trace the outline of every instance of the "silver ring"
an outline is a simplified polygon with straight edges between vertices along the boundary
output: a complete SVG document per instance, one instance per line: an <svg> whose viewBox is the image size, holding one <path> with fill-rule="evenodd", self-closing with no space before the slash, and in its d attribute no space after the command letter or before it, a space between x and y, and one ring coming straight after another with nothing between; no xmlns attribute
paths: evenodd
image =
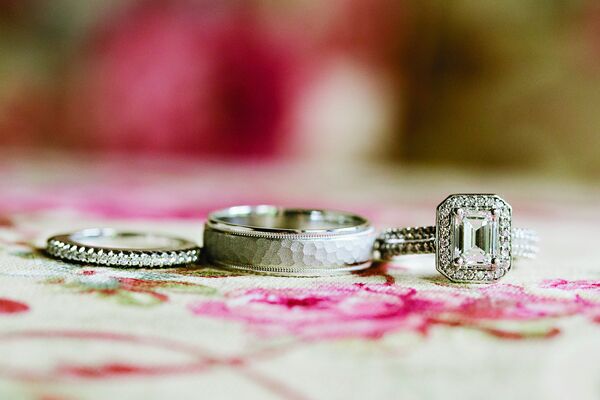
<svg viewBox="0 0 600 400"><path fill-rule="evenodd" d="M243 206L233 207L210 214L205 225L204 236L204 253L210 263L227 268L262 273L291 276L319 276L364 269L370 265L375 237L375 230L366 218L351 214L337 211L281 208L262 205L264 206Z"/></svg>
<svg viewBox="0 0 600 400"><path fill-rule="evenodd" d="M512 228L512 207L499 196L491 194L456 194L450 196L437 207L436 218L436 226L388 229L377 238L375 248L378 258L388 260L398 255L436 253L436 269L453 282L486 283L497 281L511 269L514 258L535 258L539 250L538 246L539 238L533 230Z"/></svg>
<svg viewBox="0 0 600 400"><path fill-rule="evenodd" d="M200 255L200 250L195 243L187 240L160 234L145 233L123 232L112 229L100 228L80 230L70 234L57 235L48 239L46 249L49 254L57 258L68 261L117 267L162 267L195 263Z"/></svg>

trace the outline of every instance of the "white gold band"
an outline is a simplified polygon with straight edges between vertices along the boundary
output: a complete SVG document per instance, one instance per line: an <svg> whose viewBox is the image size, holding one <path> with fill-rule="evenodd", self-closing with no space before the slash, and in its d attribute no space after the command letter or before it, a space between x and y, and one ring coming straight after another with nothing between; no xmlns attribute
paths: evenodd
<svg viewBox="0 0 600 400"><path fill-rule="evenodd" d="M226 209L211 214L205 226L204 237L204 253L209 262L222 267L259 273L293 276L319 276L364 269L370 265L375 234L375 230L366 219L356 215L336 211L280 208L272 206L240 206Z"/></svg>

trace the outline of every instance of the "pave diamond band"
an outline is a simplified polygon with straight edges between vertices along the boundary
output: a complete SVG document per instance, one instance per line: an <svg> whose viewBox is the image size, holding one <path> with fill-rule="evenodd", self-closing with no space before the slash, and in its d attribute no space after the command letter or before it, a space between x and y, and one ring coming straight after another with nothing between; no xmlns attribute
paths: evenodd
<svg viewBox="0 0 600 400"><path fill-rule="evenodd" d="M513 257L518 258L522 258L535 259L539 250L539 236L535 230L523 228L512 228L512 245Z"/></svg>
<svg viewBox="0 0 600 400"><path fill-rule="evenodd" d="M279 208L272 206L238 206L215 212L210 215L205 226L204 237L204 253L209 262L221 267L258 273L291 276L315 276L330 275L367 268L371 262L375 231L367 220L359 216L343 212L320 210Z"/></svg>
<svg viewBox="0 0 600 400"><path fill-rule="evenodd" d="M165 267L195 263L199 258L200 250L195 243L184 239L158 234L123 232L112 229L87 229L70 234L58 235L48 238L46 250L53 257L72 262L118 267L129 267L142 268Z"/></svg>
<svg viewBox="0 0 600 400"><path fill-rule="evenodd" d="M425 227L390 228L381 233L376 240L374 249L379 252L378 258L385 259L389 259L397 256L415 254L434 254L436 241L436 226L428 226ZM538 246L539 239L535 230L520 228L512 228L512 236L513 258L535 258L539 249Z"/></svg>
<svg viewBox="0 0 600 400"><path fill-rule="evenodd" d="M491 194L458 194L450 196L436 208L436 226L390 229L384 232L377 238L374 248L378 257L385 260L400 255L413 254L436 253L436 269L449 279L455 282L482 283L493 282L499 279L509 271L515 258L534 258L538 251L538 236L533 230L512 228L512 207L499 196Z"/></svg>
<svg viewBox="0 0 600 400"><path fill-rule="evenodd" d="M389 228L379 235L374 246L374 250L380 253L378 258L385 259L389 259L396 256L414 254L422 254L435 253L435 226L430 226L426 227Z"/></svg>

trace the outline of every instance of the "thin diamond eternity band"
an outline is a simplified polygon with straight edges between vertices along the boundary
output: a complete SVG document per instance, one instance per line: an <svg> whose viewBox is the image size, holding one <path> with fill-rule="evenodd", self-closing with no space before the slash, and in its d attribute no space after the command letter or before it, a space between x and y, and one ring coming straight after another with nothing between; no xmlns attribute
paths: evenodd
<svg viewBox="0 0 600 400"><path fill-rule="evenodd" d="M66 261L115 267L149 268L156 267L164 267L189 264L196 262L200 254L200 250L195 243L187 240L162 234L123 232L114 229L104 228L93 228L79 231L69 234L57 235L48 239L46 250L52 256Z"/></svg>

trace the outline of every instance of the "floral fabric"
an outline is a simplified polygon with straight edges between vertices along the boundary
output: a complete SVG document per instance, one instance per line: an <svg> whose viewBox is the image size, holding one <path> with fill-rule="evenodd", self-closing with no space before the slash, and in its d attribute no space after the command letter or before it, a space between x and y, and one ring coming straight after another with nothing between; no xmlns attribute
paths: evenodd
<svg viewBox="0 0 600 400"><path fill-rule="evenodd" d="M141 187L132 186L123 202L115 202L118 183L107 184L104 192L87 185L53 192L28 174L22 187L3 196L0 223L0 399L161 399L168 398L323 399L378 398L598 399L600 393L600 265L592 247L566 232L578 232L581 237L594 237L597 232L586 216L598 223L596 203L583 201L574 213L560 203L519 200L514 204L515 224L531 226L542 232L542 252L539 260L522 262L500 283L489 285L461 285L449 283L434 271L432 257L416 256L376 265L365 271L340 277L296 278L244 275L202 265L191 268L149 269L118 269L65 263L48 258L40 249L47 235L93 225L170 232L199 241L203 216L211 207L207 201L194 207L204 188L182 190L180 196L167 196L160 188L173 188L172 179L152 177ZM368 215L380 227L392 224L429 224L436 203L444 194L414 190L419 201L401 198L394 204L376 196L368 202L350 198L346 207ZM280 192L265 193L265 199L291 203L282 184ZM342 208L344 195L323 200ZM254 193L234 198L230 201L253 202ZM228 205L218 197L211 208ZM142 206L126 208L137 200Z"/></svg>

